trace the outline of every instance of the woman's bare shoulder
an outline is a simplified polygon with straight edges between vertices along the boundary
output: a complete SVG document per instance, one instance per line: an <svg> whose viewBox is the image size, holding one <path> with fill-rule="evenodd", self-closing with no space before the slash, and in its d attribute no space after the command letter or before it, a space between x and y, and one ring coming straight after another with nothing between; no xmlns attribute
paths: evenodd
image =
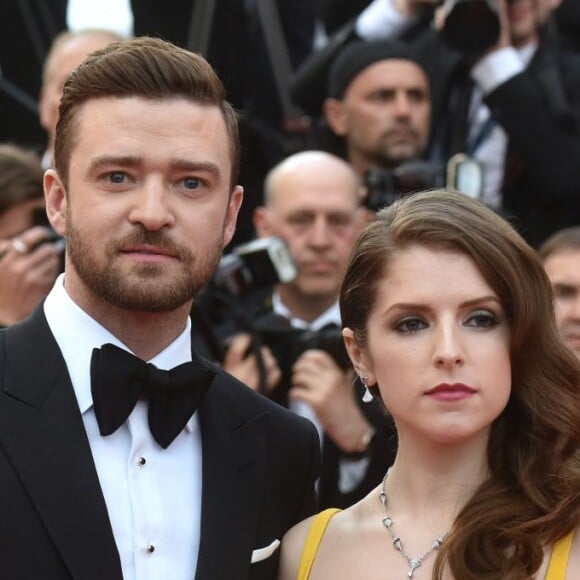
<svg viewBox="0 0 580 580"><path fill-rule="evenodd" d="M570 555L568 562L567 572L566 577L567 580L575 580L580 578L580 525L575 530L571 548Z"/></svg>
<svg viewBox="0 0 580 580"><path fill-rule="evenodd" d="M305 519L294 526L284 535L282 542L278 580L296 580L304 547L313 523L318 516L318 514Z"/></svg>

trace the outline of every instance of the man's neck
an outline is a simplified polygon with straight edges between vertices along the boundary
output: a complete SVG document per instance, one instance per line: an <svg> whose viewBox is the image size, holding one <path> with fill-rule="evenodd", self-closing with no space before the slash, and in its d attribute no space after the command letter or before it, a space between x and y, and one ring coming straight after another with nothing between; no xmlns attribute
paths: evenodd
<svg viewBox="0 0 580 580"><path fill-rule="evenodd" d="M143 360L148 361L168 347L185 329L190 308L186 308L175 311L159 313L122 311L115 315L111 316L111 309L105 317L100 317L91 312L89 314L130 349L137 356Z"/></svg>
<svg viewBox="0 0 580 580"><path fill-rule="evenodd" d="M292 316L308 323L312 323L336 302L336 296L312 297L296 296L285 287L279 286L277 290L278 295L283 306L290 312Z"/></svg>

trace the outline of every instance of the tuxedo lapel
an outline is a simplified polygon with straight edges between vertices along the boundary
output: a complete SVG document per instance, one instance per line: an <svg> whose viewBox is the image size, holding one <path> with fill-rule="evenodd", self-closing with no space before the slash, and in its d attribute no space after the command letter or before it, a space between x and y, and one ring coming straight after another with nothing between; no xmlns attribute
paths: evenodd
<svg viewBox="0 0 580 580"><path fill-rule="evenodd" d="M2 386L0 410L0 443L18 475L72 577L76 580L122 580L120 562L85 430L65 364L40 307L27 322L7 330L4 348L5 359Z"/></svg>
<svg viewBox="0 0 580 580"><path fill-rule="evenodd" d="M268 416L264 414L249 419L240 411L222 378L218 375L209 390L200 409L200 416L203 452L202 503L201 537L196 580L214 580L218 578L247 578L249 573L251 553L255 547L257 522L259 517L260 504L259 499L264 490L266 427Z"/></svg>

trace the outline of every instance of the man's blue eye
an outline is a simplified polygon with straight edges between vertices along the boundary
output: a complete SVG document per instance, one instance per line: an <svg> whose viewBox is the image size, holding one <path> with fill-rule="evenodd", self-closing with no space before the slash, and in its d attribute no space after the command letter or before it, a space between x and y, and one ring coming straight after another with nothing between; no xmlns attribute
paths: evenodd
<svg viewBox="0 0 580 580"><path fill-rule="evenodd" d="M114 183L119 184L124 182L125 180L125 174L121 172L114 172L109 174L109 178L112 183Z"/></svg>
<svg viewBox="0 0 580 580"><path fill-rule="evenodd" d="M184 178L182 182L184 187L188 189L195 189L199 188L200 184L200 180L196 178Z"/></svg>

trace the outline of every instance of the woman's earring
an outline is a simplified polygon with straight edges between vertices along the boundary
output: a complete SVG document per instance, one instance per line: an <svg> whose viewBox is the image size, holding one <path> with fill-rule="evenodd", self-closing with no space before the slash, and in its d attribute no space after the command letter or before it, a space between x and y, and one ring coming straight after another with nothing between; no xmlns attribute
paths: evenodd
<svg viewBox="0 0 580 580"><path fill-rule="evenodd" d="M368 403L372 401L373 400L373 396L368 388L367 381L368 381L368 377L362 377L361 375L360 379L363 384L365 388L365 392L362 397L362 401L366 403Z"/></svg>

